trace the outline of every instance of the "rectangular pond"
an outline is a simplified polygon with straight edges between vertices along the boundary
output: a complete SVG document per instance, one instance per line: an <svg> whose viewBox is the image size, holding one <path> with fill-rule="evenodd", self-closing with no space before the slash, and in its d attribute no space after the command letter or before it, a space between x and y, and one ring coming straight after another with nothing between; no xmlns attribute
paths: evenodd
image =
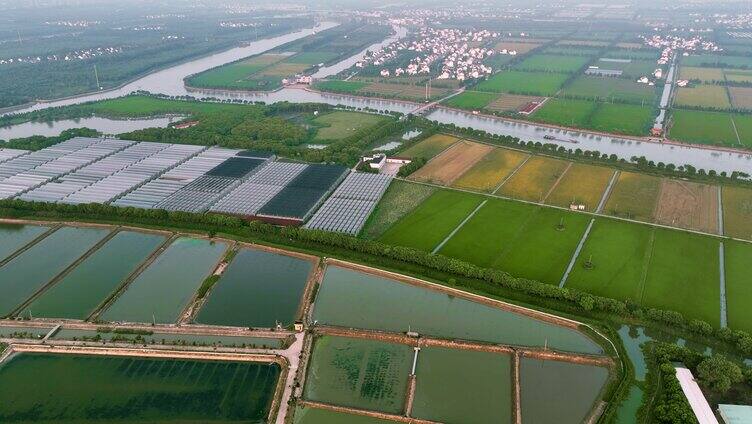
<svg viewBox="0 0 752 424"><path fill-rule="evenodd" d="M594 406L596 401L608 378L608 372L607 368L565 362L549 361L522 357L520 365L521 402L522 420L523 424L578 424L584 421Z"/></svg>
<svg viewBox="0 0 752 424"><path fill-rule="evenodd" d="M122 284L125 280L166 238L166 236L126 231L117 234L60 281L43 293L21 312L20 316L27 316L51 318L84 319L90 316L105 299Z"/></svg>
<svg viewBox="0 0 752 424"><path fill-rule="evenodd" d="M0 366L0 422L99 423L106 422L129 423L165 423L188 422L215 423L264 423L268 416L280 371L279 365L244 362L217 362L193 360L20 353L12 356Z"/></svg>
<svg viewBox="0 0 752 424"><path fill-rule="evenodd" d="M329 266L316 299L313 318L321 324L327 325L399 332L413 331L430 336L524 346L547 346L558 350L582 353L599 354L603 351L596 343L578 331L531 318L527 316L503 310L454 296L450 294L335 266Z"/></svg>
<svg viewBox="0 0 752 424"><path fill-rule="evenodd" d="M274 327L278 321L284 326L289 326L295 321L307 280L313 266L311 261L253 249L242 249L236 255L210 293L208 298L197 316L196 321L203 324L248 327Z"/></svg>
<svg viewBox="0 0 752 424"><path fill-rule="evenodd" d="M42 338L52 330L53 326L47 327L41 327L13 326L0 326L0 338Z"/></svg>
<svg viewBox="0 0 752 424"><path fill-rule="evenodd" d="M308 400L361 409L397 414L403 414L406 398L407 381L412 364L413 350L410 346L371 340L325 336L315 339L312 357L309 363L303 397Z"/></svg>
<svg viewBox="0 0 752 424"><path fill-rule="evenodd" d="M159 257L133 281L112 305L102 314L101 319L107 321L143 322L170 323L176 322L180 315L204 280L212 271L227 247L225 243L182 237L173 242Z"/></svg>
<svg viewBox="0 0 752 424"><path fill-rule="evenodd" d="M297 407L295 411L295 415L293 420L293 424L394 424L394 421L370 417L337 412L333 411L308 407Z"/></svg>
<svg viewBox="0 0 752 424"><path fill-rule="evenodd" d="M430 347L421 349L418 356L416 389L412 412L413 417L450 424L499 424L512 422L512 392L511 359L509 355L483 352Z"/></svg>
<svg viewBox="0 0 752 424"><path fill-rule="evenodd" d="M56 231L0 268L0 316L8 315L25 301L99 242L111 231L107 229L65 227Z"/></svg>
<svg viewBox="0 0 752 424"><path fill-rule="evenodd" d="M283 339L274 338L243 336L208 335L165 333L155 332L151 334L140 335L119 331L112 331L108 332L95 330L62 329L54 334L53 339L60 340L85 341L105 341L128 342L136 341L141 344L169 345L182 346L208 346L268 348L279 349L283 347Z"/></svg>
<svg viewBox="0 0 752 424"><path fill-rule="evenodd" d="M49 230L49 227L33 225L26 225L8 224L0 223L0 252L0 261L5 259L21 248Z"/></svg>

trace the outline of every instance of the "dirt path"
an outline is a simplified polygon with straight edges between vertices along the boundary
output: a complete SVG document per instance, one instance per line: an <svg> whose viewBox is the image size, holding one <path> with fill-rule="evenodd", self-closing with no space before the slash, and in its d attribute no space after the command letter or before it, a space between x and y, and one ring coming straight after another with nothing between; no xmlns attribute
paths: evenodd
<svg viewBox="0 0 752 424"><path fill-rule="evenodd" d="M561 280L559 286L562 289L566 283L569 276L574 267L584 245L588 238L593 226L595 222L595 218L592 218L589 223L574 252L571 259Z"/></svg>
<svg viewBox="0 0 752 424"><path fill-rule="evenodd" d="M573 162L570 161L565 168L561 174L550 188L541 201L541 203L545 203L548 198L551 194L556 188L567 173L572 166L573 166Z"/></svg>
<svg viewBox="0 0 752 424"><path fill-rule="evenodd" d="M512 364L511 373L513 388L512 404L513 424L522 424L521 397L520 370L520 357L519 353L515 353L512 357Z"/></svg>
<svg viewBox="0 0 752 424"><path fill-rule="evenodd" d="M620 174L620 170L615 170L602 196L595 212L601 214L605 206L618 178Z"/></svg>
<svg viewBox="0 0 752 424"><path fill-rule="evenodd" d="M528 156L511 172L504 178L494 190L491 194L496 195L503 185L508 181L527 163L534 155L528 154Z"/></svg>
<svg viewBox="0 0 752 424"><path fill-rule="evenodd" d="M433 249L431 253L434 254L438 253L449 240L478 212L488 201L487 199L481 202L457 227Z"/></svg>
<svg viewBox="0 0 752 424"><path fill-rule="evenodd" d="M727 328L727 306L726 287L725 254L725 248L722 240L719 244L719 273L720 295L720 324L721 328Z"/></svg>

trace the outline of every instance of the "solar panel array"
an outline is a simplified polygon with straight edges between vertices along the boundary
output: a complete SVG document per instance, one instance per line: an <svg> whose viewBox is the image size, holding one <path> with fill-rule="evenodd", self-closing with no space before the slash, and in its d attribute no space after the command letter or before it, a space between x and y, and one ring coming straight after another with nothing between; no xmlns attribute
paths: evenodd
<svg viewBox="0 0 752 424"><path fill-rule="evenodd" d="M0 199L6 199L19 195L42 185L121 150L135 143L131 141L113 140L100 140L96 141L82 148L60 156L34 167L4 179L0 184Z"/></svg>
<svg viewBox="0 0 752 424"><path fill-rule="evenodd" d="M203 175L179 190L155 206L156 208L174 211L197 212L206 211L220 199L227 194L260 168L267 163L266 159L233 156L224 161Z"/></svg>
<svg viewBox="0 0 752 424"><path fill-rule="evenodd" d="M30 152L26 150L14 149L6 149L0 148L0 163L28 154Z"/></svg>
<svg viewBox="0 0 752 424"><path fill-rule="evenodd" d="M354 172L349 175L326 202L322 206L304 227L309 228L357 235L392 181L392 177L386 175Z"/></svg>
<svg viewBox="0 0 752 424"><path fill-rule="evenodd" d="M309 165L298 163L272 162L256 173L247 181L243 183L217 202L210 211L247 216L254 216L265 204L279 193L282 189L299 175Z"/></svg>
<svg viewBox="0 0 752 424"><path fill-rule="evenodd" d="M64 198L60 202L73 204L94 203L105 203L110 202L124 194L155 178L204 150L204 146L184 145L172 144L153 155L92 184L79 191Z"/></svg>
<svg viewBox="0 0 752 424"><path fill-rule="evenodd" d="M128 167L167 148L170 144L154 143L137 143L125 149L59 178L55 181L32 190L20 196L21 200L34 201L57 202L66 197L108 177L123 169Z"/></svg>
<svg viewBox="0 0 752 424"><path fill-rule="evenodd" d="M112 205L127 207L152 208L190 183L229 158L236 155L241 150L228 149L217 147L212 147L167 172L158 178L145 184L115 201Z"/></svg>

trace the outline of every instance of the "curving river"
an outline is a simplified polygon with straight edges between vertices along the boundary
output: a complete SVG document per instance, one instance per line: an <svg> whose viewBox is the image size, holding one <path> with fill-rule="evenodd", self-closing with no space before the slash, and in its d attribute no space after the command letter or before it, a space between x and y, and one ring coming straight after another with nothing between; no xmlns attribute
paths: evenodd
<svg viewBox="0 0 752 424"><path fill-rule="evenodd" d="M223 100L240 100L263 101L269 103L284 101L301 103L314 102L405 113L409 113L420 107L419 103L324 93L298 88L286 88L269 93L191 89L186 88L183 81L186 77L248 56L255 55L319 31L338 26L332 22L323 22L312 28L260 41L156 72L114 90L55 101L40 103L14 111L20 113L123 96L137 90L141 90L175 96L211 97ZM657 143L644 140L578 131L571 131L493 117L439 107L428 114L427 118L443 123L452 123L460 127L470 127L496 134L513 136L526 140L560 144L568 149L598 150L602 153L613 154L628 160L634 156L644 156L650 161L672 163L678 166L688 164L700 169L731 172L740 171L752 174L752 154L705 147ZM396 34L342 61L320 70L320 75L333 75L350 66L364 55L366 50L375 49L405 35L405 28L395 28ZM545 139L546 134L555 139Z"/></svg>

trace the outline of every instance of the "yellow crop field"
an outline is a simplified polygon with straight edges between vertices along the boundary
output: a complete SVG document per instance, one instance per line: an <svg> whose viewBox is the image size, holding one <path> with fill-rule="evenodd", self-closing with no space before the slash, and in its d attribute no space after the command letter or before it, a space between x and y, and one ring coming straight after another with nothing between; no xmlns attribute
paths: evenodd
<svg viewBox="0 0 752 424"><path fill-rule="evenodd" d="M573 204L585 206L585 210L590 211L594 211L597 207L606 188L615 171L609 168L595 166L584 164L573 164L563 177L559 183L546 200L547 204L564 207L568 207Z"/></svg>
<svg viewBox="0 0 752 424"><path fill-rule="evenodd" d="M621 172L605 206L604 212L613 215L652 223L656 206L660 191L661 179L653 176L628 172Z"/></svg>
<svg viewBox="0 0 752 424"><path fill-rule="evenodd" d="M459 140L457 137L443 134L437 134L429 137L412 146L399 154L401 156L411 158L421 158L430 159L440 153Z"/></svg>
<svg viewBox="0 0 752 424"><path fill-rule="evenodd" d="M541 202L545 197L556 182L563 174L570 162L541 156L534 156L527 161L514 175L507 180L501 188L500 193L507 196L519 199L537 202Z"/></svg>
<svg viewBox="0 0 752 424"><path fill-rule="evenodd" d="M453 187L484 192L493 192L503 180L527 158L530 156L526 153L507 149L497 148L485 156L476 164L453 183Z"/></svg>
<svg viewBox="0 0 752 424"><path fill-rule="evenodd" d="M443 152L410 176L410 179L417 181L428 182L441 185L449 185L471 168L490 152L494 150L493 146L466 141L460 141Z"/></svg>
<svg viewBox="0 0 752 424"><path fill-rule="evenodd" d="M722 190L722 197L725 235L743 239L752 240L752 190L738 187L726 186Z"/></svg>

